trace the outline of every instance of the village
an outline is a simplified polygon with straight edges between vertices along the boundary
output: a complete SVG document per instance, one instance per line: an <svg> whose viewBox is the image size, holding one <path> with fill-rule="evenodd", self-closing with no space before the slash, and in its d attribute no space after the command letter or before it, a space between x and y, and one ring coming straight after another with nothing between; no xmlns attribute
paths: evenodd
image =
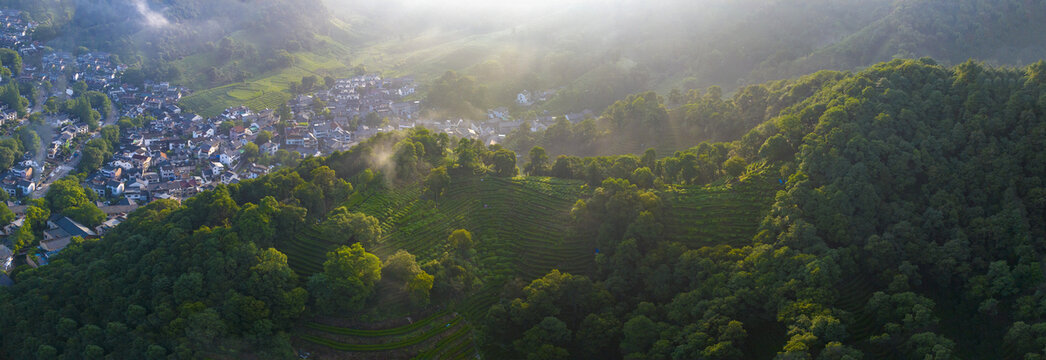
<svg viewBox="0 0 1046 360"><path fill-rule="evenodd" d="M25 64L16 80L22 83L47 83L41 97L64 101L74 96L73 84L86 84L86 90L101 92L111 100L113 111L100 125L116 125L120 119L137 119L141 126L120 128L119 140L103 165L90 171L81 183L107 217L101 225L91 228L60 214L52 215L37 249L28 253L25 262L35 267L43 264L77 238L97 238L126 219L128 214L144 204L160 199L180 201L216 187L266 175L278 166L292 164L303 158L344 151L377 133L423 127L455 137L477 139L490 146L503 142L507 134L529 123L531 131L543 130L560 119L546 114L526 121L514 119L505 107L488 110L486 120L423 118L423 103L416 97L418 87L413 78L384 78L376 73L335 80L319 91L294 97L280 109L253 110L243 106L226 109L221 115L205 117L181 109L178 101L192 90L165 82L144 81L140 86L124 83L120 77L127 68L113 60L110 54L89 51L78 55L46 48L26 35L34 25L24 20L17 11L0 9L0 45L17 50L22 56L40 56L39 66ZM97 127L93 130L81 119L61 113L46 115L46 129L38 129L43 147L35 154L28 153L0 176L0 188L8 194L8 206L17 216L0 234L10 238L26 222L27 201L43 197L52 183L80 169L85 143L102 135ZM522 92L517 96L517 105L527 107L546 100L553 92ZM27 121L5 106L0 109L4 130L23 125ZM10 270L15 255L9 246L0 245L0 273ZM575 124L591 114L587 112L562 116ZM30 113L42 111L39 98Z"/></svg>

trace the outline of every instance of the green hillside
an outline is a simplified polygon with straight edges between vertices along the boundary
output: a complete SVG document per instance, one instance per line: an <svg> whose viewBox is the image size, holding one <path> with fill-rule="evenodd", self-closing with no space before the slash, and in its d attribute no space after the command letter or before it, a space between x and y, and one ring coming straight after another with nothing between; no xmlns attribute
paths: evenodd
<svg viewBox="0 0 1046 360"><path fill-rule="evenodd" d="M495 302L499 290L505 281L513 277L532 278L557 268L586 274L593 271L592 248L567 237L567 221L570 207L580 194L581 183L543 178L523 178L511 179L484 177L454 183L445 198L437 203L420 198L421 189L413 188L362 195L363 200L350 200L352 208L377 217L386 231L382 244L373 251L383 258L400 249L405 249L423 259L435 257L444 244L442 240L453 230L460 228L470 229L476 242L476 259L479 275L484 283L466 299L444 311L438 312L409 326L391 329L367 331L311 324L296 334L301 340L342 351L385 351L391 354L419 354L423 358L438 354L443 358L465 357L475 353L470 324L480 320L489 306ZM289 246L290 262L297 272L307 274L320 268L313 259L321 259L327 245L317 239L304 236ZM305 348L321 353L327 351L306 344ZM435 327L420 325L428 322L436 323Z"/></svg>
<svg viewBox="0 0 1046 360"><path fill-rule="evenodd" d="M824 72L799 81L763 85L765 92L736 95L731 105L706 94L685 99L694 117L721 106L743 124L757 124L731 142L700 143L675 153L551 158L539 147L519 157L511 150L420 129L379 134L348 151L304 159L298 166L202 193L179 204L169 200L150 203L101 239L77 239L46 266L13 270L14 285L0 292L0 356L12 358L294 358L305 352L324 358L630 359L634 358L735 359L925 359L1038 358L1046 341L1046 312L1041 259L1046 250L1046 135L1046 61L1023 68L995 68L971 61L952 68L923 59L885 62L856 73ZM640 93L613 107L607 120L654 134L676 132L661 97Z"/></svg>
<svg viewBox="0 0 1046 360"><path fill-rule="evenodd" d="M336 357L357 352L368 358L404 358L414 354L419 358L470 358L475 352L473 324L482 322L490 305L494 304L505 282L513 278L531 279L540 277L554 269L573 274L595 275L594 244L587 244L572 232L569 212L575 201L584 196L582 182L533 177L504 178L480 177L453 182L443 200L436 202L422 199L422 189L414 187L355 195L345 204L350 208L378 218L385 233L383 243L372 251L383 258L402 248L422 259L435 257L444 245L443 240L454 228L470 229L476 242L476 258L483 285L465 298L410 324L391 328L362 329L323 324L345 322L336 318L317 319L294 332L302 347L313 353ZM667 226L666 235L694 247L728 244L738 246L750 241L776 190L773 181L760 170L738 183L676 188L666 191L667 218L678 219ZM322 270L320 260L335 244L320 239L317 233L306 233L278 249L287 254L290 266L303 277Z"/></svg>
<svg viewBox="0 0 1046 360"><path fill-rule="evenodd" d="M289 90L292 84L300 83L303 76L316 76L321 79L326 76L342 77L351 74L351 70L338 60L337 55L318 55L313 53L303 52L292 54L295 63L290 67L269 71L241 82L209 88L209 80L198 78L189 82L190 88L194 84L205 90L197 91L181 99L180 104L188 110L203 116L216 116L227 108L243 105L255 110L274 109L291 99L292 95ZM205 59L198 59L212 55L204 54L177 61L173 64L183 69L182 74L205 74L205 69L214 65Z"/></svg>

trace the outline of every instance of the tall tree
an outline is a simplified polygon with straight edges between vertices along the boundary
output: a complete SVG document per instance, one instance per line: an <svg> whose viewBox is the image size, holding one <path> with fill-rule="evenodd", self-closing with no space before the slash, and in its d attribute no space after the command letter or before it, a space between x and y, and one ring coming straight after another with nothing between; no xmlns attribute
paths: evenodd
<svg viewBox="0 0 1046 360"><path fill-rule="evenodd" d="M360 243L356 243L350 246L342 246L327 254L327 260L323 263L324 272L313 275L309 280L308 287L315 299L315 304L321 312L331 313L339 310L356 311L361 309L368 297L372 294L375 285L381 278L381 262L377 256L366 252Z"/></svg>

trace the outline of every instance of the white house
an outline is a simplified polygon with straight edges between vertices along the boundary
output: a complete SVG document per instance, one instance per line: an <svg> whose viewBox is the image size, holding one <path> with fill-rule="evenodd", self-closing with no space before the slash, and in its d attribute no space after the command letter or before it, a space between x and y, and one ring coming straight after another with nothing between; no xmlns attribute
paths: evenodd
<svg viewBox="0 0 1046 360"><path fill-rule="evenodd" d="M119 196L124 193L125 187L124 182L117 180L109 180L106 184L106 188L112 196Z"/></svg>
<svg viewBox="0 0 1046 360"><path fill-rule="evenodd" d="M239 151L230 149L223 152L219 155L219 161L223 164L227 166L232 166L232 164L236 162L240 157Z"/></svg>

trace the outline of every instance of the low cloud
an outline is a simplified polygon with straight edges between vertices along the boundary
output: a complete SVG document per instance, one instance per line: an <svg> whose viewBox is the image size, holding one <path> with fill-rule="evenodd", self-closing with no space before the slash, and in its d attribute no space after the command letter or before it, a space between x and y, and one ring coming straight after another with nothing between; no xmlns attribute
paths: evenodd
<svg viewBox="0 0 1046 360"><path fill-rule="evenodd" d="M134 5L141 17L143 23L150 28L162 28L170 25L170 22L160 13L154 10L147 4L145 0L133 0Z"/></svg>

